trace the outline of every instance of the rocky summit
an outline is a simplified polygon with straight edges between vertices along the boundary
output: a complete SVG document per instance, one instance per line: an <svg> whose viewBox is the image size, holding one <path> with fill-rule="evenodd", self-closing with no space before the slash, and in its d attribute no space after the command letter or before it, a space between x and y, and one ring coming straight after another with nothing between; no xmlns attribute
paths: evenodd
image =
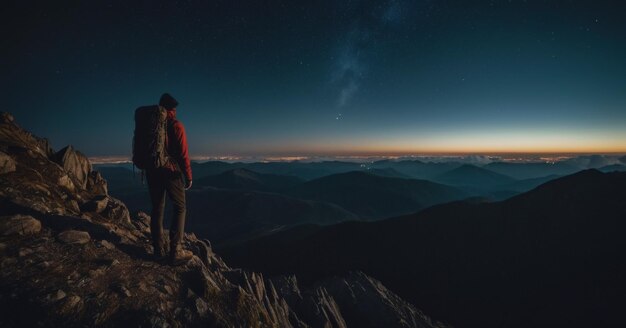
<svg viewBox="0 0 626 328"><path fill-rule="evenodd" d="M1 113L0 122L0 327L108 326L173 327L193 326L214 327L441 327L445 325L434 321L387 289L381 283L361 272L353 272L302 287L295 276L265 277L261 274L229 267L212 249L210 242L197 237L192 233L185 234L184 247L194 253L192 260L183 266L173 267L152 260L149 225L150 217L142 212L131 214L123 203L107 194L107 183L84 155L70 145L55 153L47 140L37 137L18 126L10 114Z"/></svg>

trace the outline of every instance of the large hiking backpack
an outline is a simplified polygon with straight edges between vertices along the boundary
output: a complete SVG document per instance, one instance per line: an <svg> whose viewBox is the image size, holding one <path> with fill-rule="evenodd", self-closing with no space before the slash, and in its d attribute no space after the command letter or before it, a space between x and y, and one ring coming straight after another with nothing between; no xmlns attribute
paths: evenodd
<svg viewBox="0 0 626 328"><path fill-rule="evenodd" d="M135 166L142 170L160 168L166 166L169 161L166 147L167 129L167 112L165 108L157 105L145 106L137 108L135 112L135 127L133 141L133 155L132 159Z"/></svg>

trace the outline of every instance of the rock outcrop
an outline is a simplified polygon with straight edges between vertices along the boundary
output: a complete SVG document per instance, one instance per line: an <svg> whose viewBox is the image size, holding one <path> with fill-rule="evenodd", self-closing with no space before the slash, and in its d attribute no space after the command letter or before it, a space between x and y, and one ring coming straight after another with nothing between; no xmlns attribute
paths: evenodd
<svg viewBox="0 0 626 328"><path fill-rule="evenodd" d="M3 174L13 172L16 170L16 164L12 157L7 154L4 152L0 151L0 174Z"/></svg>
<svg viewBox="0 0 626 328"><path fill-rule="evenodd" d="M87 185L89 176L92 170L92 166L87 157L80 152L75 150L71 145L69 145L59 151L52 156L51 159L62 167L73 179L77 184L79 186L84 189Z"/></svg>
<svg viewBox="0 0 626 328"><path fill-rule="evenodd" d="M14 150L21 150L34 152L48 158L53 154L53 151L48 140L46 139L37 137L25 130L20 128L14 123L14 119L11 114L4 112L0 112L0 140L3 140L0 150L5 151L10 148Z"/></svg>
<svg viewBox="0 0 626 328"><path fill-rule="evenodd" d="M183 266L172 267L151 259L149 216L144 213L132 215L121 201L106 195L106 182L91 170L91 165L83 155L69 147L57 153L52 152L44 141L18 127L9 114L0 116L0 150L15 162L15 168L0 175L0 327L38 326L124 326L177 327L197 326L220 327L431 327L440 326L371 278L362 273L356 273L322 282L308 288L302 288L294 276L266 278L261 274L231 268L213 251L209 242L196 237L192 232L184 235L184 246L194 253L193 259Z"/></svg>
<svg viewBox="0 0 626 328"><path fill-rule="evenodd" d="M4 217L0 218L0 234L5 236L18 235L27 235L36 234L41 231L41 222L31 216L27 215L21 215L17 215Z"/></svg>
<svg viewBox="0 0 626 328"><path fill-rule="evenodd" d="M95 171L91 171L88 176L86 185L86 189L97 195L108 195L108 188L106 180L102 176L99 172Z"/></svg>
<svg viewBox="0 0 626 328"><path fill-rule="evenodd" d="M323 282L322 286L332 295L339 308L347 310L342 313L350 327L431 327L441 325L432 320L419 310L389 290L380 282L361 272L353 272L345 277L336 277ZM368 313L377 313L377 316L369 316Z"/></svg>

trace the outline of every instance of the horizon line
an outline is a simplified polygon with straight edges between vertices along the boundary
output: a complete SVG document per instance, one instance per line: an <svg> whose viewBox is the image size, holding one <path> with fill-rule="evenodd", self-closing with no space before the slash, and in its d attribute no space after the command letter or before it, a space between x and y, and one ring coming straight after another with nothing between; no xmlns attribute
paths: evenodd
<svg viewBox="0 0 626 328"><path fill-rule="evenodd" d="M382 160L431 158L436 157L442 158L469 157L490 157L494 161L537 161L554 162L580 156L591 156L595 155L614 156L625 156L626 152L555 152L518 152L513 151L509 152L435 152L411 153L406 154L402 153L340 154L322 154L294 155L290 154L282 155L277 154L255 155L195 155L190 157L191 161L197 162L220 161L230 162L243 161L274 162L315 161L340 160L353 161ZM102 156L88 156L89 161L93 164L117 164L132 163L131 156L107 155Z"/></svg>

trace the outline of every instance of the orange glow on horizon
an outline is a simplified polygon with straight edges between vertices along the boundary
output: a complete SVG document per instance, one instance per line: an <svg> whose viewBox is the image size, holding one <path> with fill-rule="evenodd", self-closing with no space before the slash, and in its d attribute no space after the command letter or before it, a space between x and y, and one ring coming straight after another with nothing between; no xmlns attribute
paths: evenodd
<svg viewBox="0 0 626 328"><path fill-rule="evenodd" d="M478 144L464 146L455 144L425 145L420 146L404 145L363 145L357 144L351 145L347 144L333 145L309 145L302 147L281 147L269 152L277 154L289 154L292 156L305 156L313 154L342 155L348 156L353 155L391 156L395 155L428 154L438 155L451 154L482 154L486 155L493 154L622 154L626 154L626 143L620 142L614 143L607 143L599 145L591 143L582 143L570 145L555 145L547 143L543 145L476 145Z"/></svg>
<svg viewBox="0 0 626 328"><path fill-rule="evenodd" d="M520 154L617 154L626 153L626 133L610 133L602 131L587 134L563 133L556 131L540 131L522 133L518 131L497 131L500 133L479 132L474 131L452 135L438 135L416 136L409 133L387 137L372 137L355 142L351 140L347 141L329 142L312 141L303 146L287 145L278 149L281 153L300 154L364 155L400 155L423 154Z"/></svg>

